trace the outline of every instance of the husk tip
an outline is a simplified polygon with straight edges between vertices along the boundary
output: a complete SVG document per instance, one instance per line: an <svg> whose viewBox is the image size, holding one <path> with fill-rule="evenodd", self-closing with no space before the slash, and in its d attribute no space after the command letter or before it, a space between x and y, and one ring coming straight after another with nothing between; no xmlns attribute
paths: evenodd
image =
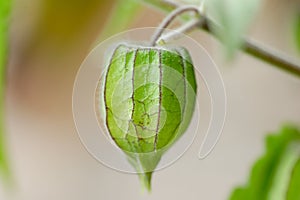
<svg viewBox="0 0 300 200"><path fill-rule="evenodd" d="M151 193L151 184L152 172L147 172L139 174L141 185L142 183L142 190L145 191L145 190L149 193Z"/></svg>

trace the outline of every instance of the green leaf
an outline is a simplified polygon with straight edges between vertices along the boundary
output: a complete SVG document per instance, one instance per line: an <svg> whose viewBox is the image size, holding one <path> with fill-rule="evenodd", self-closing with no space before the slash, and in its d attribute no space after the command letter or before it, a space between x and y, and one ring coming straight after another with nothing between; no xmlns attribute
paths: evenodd
<svg viewBox="0 0 300 200"><path fill-rule="evenodd" d="M233 59L236 52L242 45L242 38L249 26L252 21L255 14L258 8L260 1L258 0L211 0L207 2L207 8L208 14L221 26L217 28L212 26L214 32L216 33L221 40L225 48L225 54L227 59Z"/></svg>
<svg viewBox="0 0 300 200"><path fill-rule="evenodd" d="M7 62L8 30L8 17L9 17L11 1L9 0L1 0L0 3L0 169L7 179L9 175L9 171L5 149L4 134L4 106L5 74L6 69L5 67Z"/></svg>
<svg viewBox="0 0 300 200"><path fill-rule="evenodd" d="M150 191L150 183L152 174L160 160L162 155L177 141L187 128L191 120L194 110L196 94L196 81L193 66L188 52L184 48L147 47L128 45L120 45L115 50L108 66L105 81L101 87L104 94L100 99L99 110L104 107L106 112L103 114L105 123L111 137L118 146L124 151L127 156L129 161L138 173L143 184Z"/></svg>
<svg viewBox="0 0 300 200"><path fill-rule="evenodd" d="M287 199L289 200L300 199L300 194L299 190L300 186L300 158L295 165L293 172L293 176L291 178L289 188L287 195Z"/></svg>
<svg viewBox="0 0 300 200"><path fill-rule="evenodd" d="M182 2L182 3L190 5L199 5L201 2L201 0L181 0Z"/></svg>
<svg viewBox="0 0 300 200"><path fill-rule="evenodd" d="M230 200L299 200L300 196L300 189L299 191L300 183L300 132L296 127L288 126L282 129L278 134L270 135L266 138L266 152L254 165L252 169L249 181L245 186L237 188L231 194Z"/></svg>
<svg viewBox="0 0 300 200"><path fill-rule="evenodd" d="M140 9L140 3L136 0L117 0L115 7L104 28L102 33L101 34L100 39L105 39L117 33L125 30L132 22L136 16L137 13Z"/></svg>

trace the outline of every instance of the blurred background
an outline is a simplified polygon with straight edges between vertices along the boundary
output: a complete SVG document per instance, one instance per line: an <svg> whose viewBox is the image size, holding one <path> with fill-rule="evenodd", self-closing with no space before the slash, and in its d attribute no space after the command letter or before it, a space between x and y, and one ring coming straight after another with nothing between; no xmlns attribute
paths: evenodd
<svg viewBox="0 0 300 200"><path fill-rule="evenodd" d="M83 60L89 52L98 42L123 29L139 27L156 27L166 14L142 3L135 10L131 22L121 27L116 23L122 19L116 20L113 28L108 26L111 15L116 8L116 1L106 0L74 0L70 1L50 0L15 0L10 29L10 52L7 81L6 106L6 144L15 186L9 189L4 183L0 183L0 199L33 200L43 199L48 200L54 199L58 200L107 199L115 200L124 198L133 200L150 199L197 200L201 199L216 200L223 200L228 197L233 187L246 181L252 164L264 151L264 138L266 134L277 129L284 123L300 124L300 80L243 53L239 53L236 60L230 64L225 64L219 53L220 44L209 35L200 31L192 32L191 36L204 46L219 66L227 89L228 109L226 122L222 137L211 155L204 160L199 160L197 156L204 135L199 136L183 157L171 166L154 174L153 183L153 190L151 194L141 193L138 178L134 175L123 174L105 167L92 158L82 145L76 132L72 116L72 89L76 74ZM296 10L299 6L299 0L266 0L261 2L261 7L248 33L250 37L295 57L299 55L294 44L292 31Z"/></svg>

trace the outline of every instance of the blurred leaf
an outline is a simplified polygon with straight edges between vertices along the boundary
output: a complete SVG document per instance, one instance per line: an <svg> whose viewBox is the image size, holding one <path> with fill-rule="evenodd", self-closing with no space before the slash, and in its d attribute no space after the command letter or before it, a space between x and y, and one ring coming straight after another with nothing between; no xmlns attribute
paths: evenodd
<svg viewBox="0 0 300 200"><path fill-rule="evenodd" d="M266 138L266 152L254 165L251 172L250 179L246 185L247 186L236 188L231 195L230 200L299 200L300 198L300 131L293 127L289 126L283 128L278 134L270 135Z"/></svg>
<svg viewBox="0 0 300 200"><path fill-rule="evenodd" d="M300 50L300 13L299 13L296 20L295 32L296 40L296 44L299 50Z"/></svg>
<svg viewBox="0 0 300 200"><path fill-rule="evenodd" d="M161 0L141 0L141 2L145 3L150 6L156 9L160 9L162 11L167 13L168 12L172 11L174 8L174 6L170 4L166 4Z"/></svg>
<svg viewBox="0 0 300 200"><path fill-rule="evenodd" d="M115 7L105 27L104 28L100 38L102 40L107 38L117 33L125 30L136 16L137 11L140 9L140 2L137 1L139 0L117 0Z"/></svg>
<svg viewBox="0 0 300 200"><path fill-rule="evenodd" d="M202 0L180 0L182 1L178 1L185 4L194 5L199 5L201 1Z"/></svg>
<svg viewBox="0 0 300 200"><path fill-rule="evenodd" d="M36 52L43 52L43 48L47 51L44 53L48 56L53 56L53 59L58 59L58 56L63 56L70 53L72 51L76 51L77 45L86 40L91 36L85 34L91 34L91 30L96 33L95 29L103 26L106 19L107 14L111 9L112 0L88 0L90 1L82 0L63 1L59 0L43 0L40 9L40 15L38 18L32 33L29 39L30 43L25 51L27 57L36 56Z"/></svg>
<svg viewBox="0 0 300 200"><path fill-rule="evenodd" d="M1 170L4 174L7 179L9 176L9 172L4 144L4 124L3 120L4 112L4 103L5 73L6 69L5 68L7 61L7 53L8 33L7 35L8 29L8 19L10 8L11 1L9 0L1 0L0 3L0 168Z"/></svg>
<svg viewBox="0 0 300 200"><path fill-rule="evenodd" d="M212 27L223 43L225 48L225 54L227 59L233 59L234 56L238 48L242 47L242 42L243 36L247 30L259 6L260 0L211 0L207 2L207 10L209 14L215 22L221 26L217 30L216 27Z"/></svg>

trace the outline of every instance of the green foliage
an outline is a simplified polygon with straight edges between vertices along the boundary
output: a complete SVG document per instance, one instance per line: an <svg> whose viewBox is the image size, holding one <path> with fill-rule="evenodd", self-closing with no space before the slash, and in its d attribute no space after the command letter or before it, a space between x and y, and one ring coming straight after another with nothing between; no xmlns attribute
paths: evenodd
<svg viewBox="0 0 300 200"><path fill-rule="evenodd" d="M163 153L184 133L190 122L194 110L196 94L196 83L194 71L189 54L185 49L181 48L144 47L128 45L120 45L114 52L106 73L105 83L100 88L104 87L103 102L100 102L100 108L105 106L105 122L112 138L119 147L125 152L128 157L130 162L139 174L146 188L150 189L151 174L155 169Z"/></svg>
<svg viewBox="0 0 300 200"><path fill-rule="evenodd" d="M9 171L7 161L5 149L4 144L4 125L3 121L4 109L4 98L5 72L5 68L7 61L7 48L8 34L7 36L8 28L8 20L10 8L11 1L9 0L1 0L0 3L0 168L6 177L8 177L9 173L7 172Z"/></svg>
<svg viewBox="0 0 300 200"><path fill-rule="evenodd" d="M279 133L273 135L269 135L266 139L266 153L254 165L251 172L250 178L247 184L243 187L236 188L231 195L230 200L300 200L300 132L296 127L288 126L281 129Z"/></svg>
<svg viewBox="0 0 300 200"><path fill-rule="evenodd" d="M173 10L174 8L175 7L169 4L163 4L165 3L161 0L141 0L141 2L143 2L153 7L161 10L165 12L169 12Z"/></svg>
<svg viewBox="0 0 300 200"><path fill-rule="evenodd" d="M199 5L200 4L202 0L181 0L182 2L182 3L190 5Z"/></svg>
<svg viewBox="0 0 300 200"><path fill-rule="evenodd" d="M216 33L221 40L225 48L225 54L228 59L232 59L237 51L242 45L243 36L247 30L258 8L260 1L258 0L242 0L244 1L236 0L211 0L207 2L206 0L209 14L216 22L221 27L212 27L214 32Z"/></svg>
<svg viewBox="0 0 300 200"><path fill-rule="evenodd" d="M112 35L125 30L136 16L137 13L140 8L140 3L136 0L117 0L116 3L115 7L102 33L100 38L102 39L106 39L106 38L111 36Z"/></svg>

